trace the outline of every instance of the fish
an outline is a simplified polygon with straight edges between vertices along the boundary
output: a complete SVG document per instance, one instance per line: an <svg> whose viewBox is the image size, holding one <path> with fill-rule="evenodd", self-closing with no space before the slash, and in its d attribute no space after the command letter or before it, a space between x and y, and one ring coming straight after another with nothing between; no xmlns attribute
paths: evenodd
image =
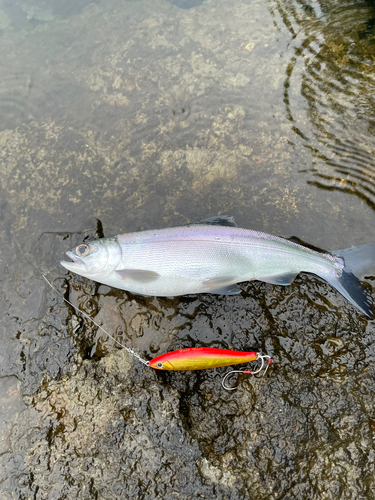
<svg viewBox="0 0 375 500"><path fill-rule="evenodd" d="M236 227L234 217L222 215L182 226L134 232L85 242L65 253L72 261L61 261L61 265L70 271L95 281L139 295L169 297L203 293L233 295L241 293L238 283L255 280L282 286L290 285L300 272L311 273L325 280L370 319L374 318L371 298L359 280L367 276L373 276L375 265L375 243L329 252L316 250L292 240L258 231Z"/></svg>
<svg viewBox="0 0 375 500"><path fill-rule="evenodd" d="M156 357L149 362L149 366L155 369L162 370L186 371L191 370L199 370L211 368L227 366L236 364L247 363L258 359L258 353L214 348L194 347L196 348L188 348L172 351Z"/></svg>

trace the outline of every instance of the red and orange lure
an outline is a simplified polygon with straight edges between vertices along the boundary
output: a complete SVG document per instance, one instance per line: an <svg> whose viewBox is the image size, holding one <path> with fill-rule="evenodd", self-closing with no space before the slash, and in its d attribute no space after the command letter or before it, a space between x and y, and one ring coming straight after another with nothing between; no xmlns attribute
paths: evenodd
<svg viewBox="0 0 375 500"><path fill-rule="evenodd" d="M45 280L58 295L66 302L90 320L113 340L145 365L158 370L181 371L185 371L200 370L246 363L255 361L256 364L253 370L246 369L233 370L225 375L222 381L222 386L228 390L232 390L236 387L230 387L225 384L226 379L234 373L241 373L255 375L259 377L263 377L273 360L270 356L254 352L239 351L216 348L210 348L200 347L180 349L156 357L150 361L144 359L132 349L121 344L89 316L63 297L51 284L44 275L42 275Z"/></svg>
<svg viewBox="0 0 375 500"><path fill-rule="evenodd" d="M235 373L241 373L255 375L263 377L267 371L269 366L274 360L268 355L261 355L260 353L211 348L195 347L197 348L186 348L166 353L155 358L148 363L148 366L160 370L174 370L182 371L199 370L226 366L247 363L258 360L260 364L256 365L253 370L246 369L233 370L225 375L222 381L223 388L230 390L236 389L225 384L228 377Z"/></svg>
<svg viewBox="0 0 375 500"><path fill-rule="evenodd" d="M258 355L256 352L246 352L214 348L195 347L182 349L166 353L155 358L148 363L150 367L161 370L198 370L219 367L227 366L235 364L247 363L256 360Z"/></svg>

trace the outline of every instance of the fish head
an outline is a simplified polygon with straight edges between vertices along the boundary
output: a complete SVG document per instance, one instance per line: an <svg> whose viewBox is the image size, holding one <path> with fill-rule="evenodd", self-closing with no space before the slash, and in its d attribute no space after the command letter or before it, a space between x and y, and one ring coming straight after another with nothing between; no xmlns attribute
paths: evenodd
<svg viewBox="0 0 375 500"><path fill-rule="evenodd" d="M175 370L174 366L167 360L166 359L160 360L159 360L156 358L149 362L149 366L152 368L160 370Z"/></svg>
<svg viewBox="0 0 375 500"><path fill-rule="evenodd" d="M121 250L120 246L114 238L103 238L91 241L86 243L82 243L76 247L66 252L66 254L71 260L70 262L64 261L59 262L66 268L71 271L84 276L92 276L97 274L110 273L117 267L121 259Z"/></svg>

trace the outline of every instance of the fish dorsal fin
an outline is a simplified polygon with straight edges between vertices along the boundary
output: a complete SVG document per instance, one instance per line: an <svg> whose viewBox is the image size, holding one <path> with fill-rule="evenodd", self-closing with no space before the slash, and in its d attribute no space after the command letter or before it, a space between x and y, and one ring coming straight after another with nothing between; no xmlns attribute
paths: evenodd
<svg viewBox="0 0 375 500"><path fill-rule="evenodd" d="M238 227L233 216L223 215L218 215L220 216L216 216L205 219L200 220L193 223L187 225L195 225L199 224L206 225L216 225L221 226Z"/></svg>
<svg viewBox="0 0 375 500"><path fill-rule="evenodd" d="M125 281L128 280L134 281L142 283L148 283L156 280L161 277L158 273L152 271L137 269L124 269L120 270L115 271L118 277Z"/></svg>
<svg viewBox="0 0 375 500"><path fill-rule="evenodd" d="M255 279L261 281L271 284L285 286L290 285L299 273L297 272L289 272L282 274L258 277Z"/></svg>

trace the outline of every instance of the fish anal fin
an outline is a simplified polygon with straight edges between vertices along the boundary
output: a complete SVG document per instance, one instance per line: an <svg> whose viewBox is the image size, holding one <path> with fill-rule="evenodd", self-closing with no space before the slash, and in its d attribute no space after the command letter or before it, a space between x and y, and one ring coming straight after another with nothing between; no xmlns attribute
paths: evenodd
<svg viewBox="0 0 375 500"><path fill-rule="evenodd" d="M137 269L124 269L115 271L116 273L121 279L126 280L136 281L142 283L148 283L156 280L161 277L159 274L153 271Z"/></svg>
<svg viewBox="0 0 375 500"><path fill-rule="evenodd" d="M220 216L216 216L205 219L200 220L193 223L187 225L198 225L196 224L209 225L225 226L234 227L238 227L233 216L223 215L218 215Z"/></svg>
<svg viewBox="0 0 375 500"><path fill-rule="evenodd" d="M256 280L262 281L270 284L277 285L286 286L291 284L299 273L297 272L290 272L286 273L261 277L257 277Z"/></svg>

